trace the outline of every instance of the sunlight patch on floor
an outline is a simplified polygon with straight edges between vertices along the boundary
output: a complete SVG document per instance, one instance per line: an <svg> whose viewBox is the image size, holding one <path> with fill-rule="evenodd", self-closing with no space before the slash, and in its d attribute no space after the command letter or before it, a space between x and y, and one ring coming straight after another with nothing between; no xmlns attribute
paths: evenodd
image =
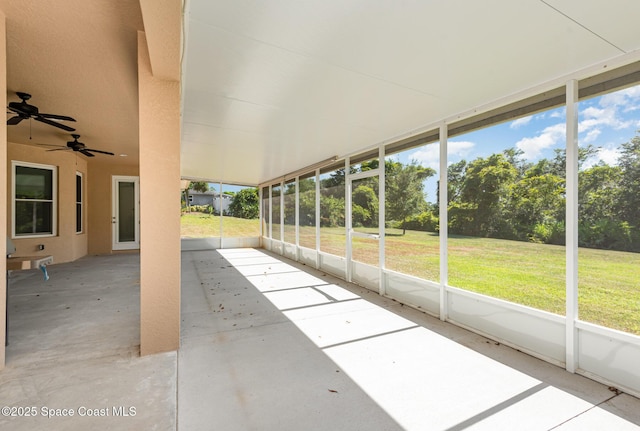
<svg viewBox="0 0 640 431"><path fill-rule="evenodd" d="M637 426L582 399L485 356L400 316L386 308L370 303L348 290L273 259L269 263L260 250L219 250L219 252L237 269L247 275L247 279L332 360L383 409L406 430L440 429L445 430L480 429L508 429L533 430L548 429L563 424L560 429L574 429L572 417L595 417L594 423L581 419L582 429L601 429L593 424L604 421L610 429L639 429ZM259 256L261 262L253 269L249 269L252 260L257 262Z"/></svg>

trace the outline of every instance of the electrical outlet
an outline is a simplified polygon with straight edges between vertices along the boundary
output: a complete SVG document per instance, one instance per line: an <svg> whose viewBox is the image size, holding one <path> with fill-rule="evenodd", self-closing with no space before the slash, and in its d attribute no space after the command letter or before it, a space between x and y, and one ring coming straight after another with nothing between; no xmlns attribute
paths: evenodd
<svg viewBox="0 0 640 431"><path fill-rule="evenodd" d="M39 244L38 246L38 250L42 251L42 250L46 249L45 248L44 244Z"/></svg>

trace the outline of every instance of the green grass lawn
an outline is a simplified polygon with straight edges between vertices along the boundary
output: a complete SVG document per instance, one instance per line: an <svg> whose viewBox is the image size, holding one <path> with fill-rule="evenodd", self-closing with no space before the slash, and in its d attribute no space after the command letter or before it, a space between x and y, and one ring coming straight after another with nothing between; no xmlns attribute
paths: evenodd
<svg viewBox="0 0 640 431"><path fill-rule="evenodd" d="M203 213L192 212L182 214L181 219L181 238L187 238L220 237L220 216L216 216ZM222 224L223 237L258 237L260 224L258 219L246 219L224 216L222 219Z"/></svg>
<svg viewBox="0 0 640 431"><path fill-rule="evenodd" d="M565 247L524 242L483 238L451 236L448 241L449 285L562 315L565 315ZM640 335L640 253L619 252L581 248L579 252L579 315L581 320ZM439 238L437 234L408 230L404 236L401 230L386 229L385 266L389 269L433 281L439 281ZM182 215L182 237L219 236L219 217L194 213ZM321 228L320 250L339 256L345 256L346 250L345 228ZM258 236L259 221L223 217L224 236ZM353 254L355 260L374 265L378 262L378 241L354 237ZM315 227L300 227L300 244L310 248L315 247ZM285 237L288 242L294 242L295 230L285 225ZM377 229L368 229L373 234Z"/></svg>
<svg viewBox="0 0 640 431"><path fill-rule="evenodd" d="M448 259L449 285L562 315L565 314L566 287L565 262L566 256L565 247L516 241L470 237L450 236L448 242ZM635 253L579 248L579 315L581 320L640 335L640 254ZM403 235L399 229L386 229L385 266L389 269L433 281L439 281L439 236L428 232L408 231ZM321 250L344 256L345 228L321 228ZM377 242L355 237L353 247L353 259L377 266L378 258ZM304 227L301 231L301 239L305 230L309 230L304 236L315 238L315 229ZM373 234L377 229L369 229Z"/></svg>

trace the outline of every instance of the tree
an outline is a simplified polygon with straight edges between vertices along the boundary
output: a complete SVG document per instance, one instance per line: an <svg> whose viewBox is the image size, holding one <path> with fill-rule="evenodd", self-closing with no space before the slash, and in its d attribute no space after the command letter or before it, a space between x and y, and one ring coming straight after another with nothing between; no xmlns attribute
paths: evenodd
<svg viewBox="0 0 640 431"><path fill-rule="evenodd" d="M192 190L200 192L205 192L209 190L209 183L202 181L190 181L187 186L185 190L185 203L187 207L188 212L192 211L190 208L189 195L189 190Z"/></svg>
<svg viewBox="0 0 640 431"><path fill-rule="evenodd" d="M315 177L308 178L301 178L299 181L299 220L300 226L315 226L315 204L316 206L315 197Z"/></svg>
<svg viewBox="0 0 640 431"><path fill-rule="evenodd" d="M247 188L241 190L235 194L227 210L230 216L247 219L254 219L259 217L259 201L258 190L255 188Z"/></svg>
<svg viewBox="0 0 640 431"><path fill-rule="evenodd" d="M447 170L447 196L449 202L455 202L459 200L464 182L464 177L467 165L466 159L450 165ZM440 204L438 194L438 208ZM438 188L439 190L439 183Z"/></svg>
<svg viewBox="0 0 640 431"><path fill-rule="evenodd" d="M400 222L403 230L403 236L406 232L406 224L407 220L410 216L418 214L425 208L426 202L426 196L424 190L424 181L437 173L434 169L419 165L417 161L413 160L409 164L405 164L395 161L387 161L385 164L385 172L386 204L385 209L387 219L395 220Z"/></svg>
<svg viewBox="0 0 640 431"><path fill-rule="evenodd" d="M507 159L504 154L494 154L486 158L479 157L467 165L459 192L455 200L450 200L449 209L451 216L451 221L450 225L452 232L477 236L498 237L505 235L510 236L510 230L504 214L508 204L509 188L517 177L517 170Z"/></svg>
<svg viewBox="0 0 640 431"><path fill-rule="evenodd" d="M285 183L284 194L284 224L290 227L295 227L295 202L296 184L294 180L289 182Z"/></svg>
<svg viewBox="0 0 640 431"><path fill-rule="evenodd" d="M554 174L549 173L538 175L528 172L526 176L510 186L509 205L505 212L504 219L512 233L510 239L529 240L536 242L564 244L565 194L565 183L564 179Z"/></svg>
<svg viewBox="0 0 640 431"><path fill-rule="evenodd" d="M360 226L367 227L375 226L377 225L379 201L378 196L374 189L368 185L364 184L360 184L353 190L352 203L352 212L353 224L356 228Z"/></svg>
<svg viewBox="0 0 640 431"><path fill-rule="evenodd" d="M209 183L202 181L196 181L194 182L190 182L188 189L203 193L209 191Z"/></svg>
<svg viewBox="0 0 640 431"><path fill-rule="evenodd" d="M345 226L345 200L343 196L339 198L328 195L321 195L320 200L320 227L330 227Z"/></svg>
<svg viewBox="0 0 640 431"><path fill-rule="evenodd" d="M622 213L620 215L621 194L622 190L620 186L622 182L623 170L618 166L611 166L604 164L600 164L579 172L579 224L592 225L602 218L621 220Z"/></svg>
<svg viewBox="0 0 640 431"><path fill-rule="evenodd" d="M640 193L638 192L640 189L640 136L635 136L632 140L621 145L621 149L619 161L619 165L622 171L620 182L621 191L620 196L620 206L621 218L629 223L637 229L640 228Z"/></svg>
<svg viewBox="0 0 640 431"><path fill-rule="evenodd" d="M518 173L518 177L523 177L527 171L532 167L532 164L525 161L523 157L524 153L525 152L515 147L503 150L503 153L508 162L516 169Z"/></svg>

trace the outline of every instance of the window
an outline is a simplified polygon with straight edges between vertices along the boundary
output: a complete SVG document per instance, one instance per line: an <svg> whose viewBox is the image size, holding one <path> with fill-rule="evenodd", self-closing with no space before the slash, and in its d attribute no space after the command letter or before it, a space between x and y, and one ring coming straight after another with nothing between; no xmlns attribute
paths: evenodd
<svg viewBox="0 0 640 431"><path fill-rule="evenodd" d="M300 246L306 247L312 249L316 249L316 182L315 171L300 177L298 185L299 189L299 240Z"/></svg>
<svg viewBox="0 0 640 431"><path fill-rule="evenodd" d="M429 143L407 149L403 147L399 150L387 149L385 160L385 189L386 193L385 218L386 227L385 236L385 264L387 269L438 282L440 277L440 253L438 191L439 178L440 148L439 142L428 139ZM437 131L431 133L432 137L438 137Z"/></svg>
<svg viewBox="0 0 640 431"><path fill-rule="evenodd" d="M284 241L291 244L296 244L295 213L295 208L296 180L291 180L285 183L284 193Z"/></svg>
<svg viewBox="0 0 640 431"><path fill-rule="evenodd" d="M561 315L565 314L565 168L565 109L561 107L532 114L449 138L448 143L448 271L450 285Z"/></svg>
<svg viewBox="0 0 640 431"><path fill-rule="evenodd" d="M262 190L262 235L265 237L269 237L269 219L270 211L269 204L270 200L269 193L269 187L263 187Z"/></svg>
<svg viewBox="0 0 640 431"><path fill-rule="evenodd" d="M57 168L52 166L12 161L13 197L13 237L42 236L52 236L56 234L56 226Z"/></svg>
<svg viewBox="0 0 640 431"><path fill-rule="evenodd" d="M272 218L271 221L272 225L271 229L272 239L280 241L282 240L281 229L281 209L281 189L280 185L273 185L271 193L271 214Z"/></svg>
<svg viewBox="0 0 640 431"><path fill-rule="evenodd" d="M82 180L83 178L82 173L76 171L76 233L83 233L83 184Z"/></svg>
<svg viewBox="0 0 640 431"><path fill-rule="evenodd" d="M320 251L342 257L346 256L345 210L345 180L344 163L340 162L335 165L327 167L320 171Z"/></svg>
<svg viewBox="0 0 640 431"><path fill-rule="evenodd" d="M375 175L351 180L351 260L375 266L379 266L379 175ZM376 158L364 160L362 156L351 159L350 174L365 173L369 171L376 172L380 161Z"/></svg>
<svg viewBox="0 0 640 431"><path fill-rule="evenodd" d="M638 185L640 181L640 134L638 130L640 115L637 109L640 99L640 85L579 101L578 202L579 206L578 223L578 300L580 320L635 334L640 336L640 292L638 288L638 269L640 265L640 221Z"/></svg>

